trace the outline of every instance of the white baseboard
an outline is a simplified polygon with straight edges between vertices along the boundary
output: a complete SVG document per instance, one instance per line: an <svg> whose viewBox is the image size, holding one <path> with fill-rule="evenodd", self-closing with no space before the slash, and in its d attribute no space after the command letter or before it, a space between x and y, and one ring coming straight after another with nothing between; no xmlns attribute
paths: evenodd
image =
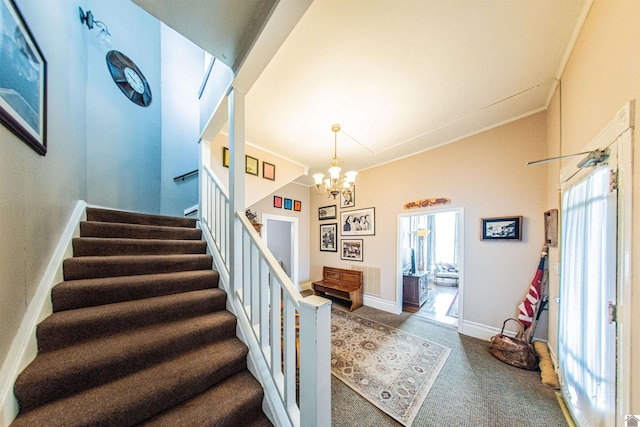
<svg viewBox="0 0 640 427"><path fill-rule="evenodd" d="M491 337L501 332L501 328L497 328L490 326L470 321L464 320L463 319L461 327L458 328L459 333L476 338L487 341L489 341ZM515 336L515 331L505 330L503 334L510 336Z"/></svg>
<svg viewBox="0 0 640 427"><path fill-rule="evenodd" d="M52 313L50 293L52 287L63 280L62 267L63 260L72 256L72 238L78 235L79 223L85 215L87 203L80 200L76 205L63 231L36 291L28 306L19 328L0 371L0 427L6 427L11 423L18 413L18 405L13 392L13 386L19 374L35 357L37 353L36 328L39 322Z"/></svg>
<svg viewBox="0 0 640 427"><path fill-rule="evenodd" d="M397 310L397 303L389 301L373 296L363 295L363 305L394 314L399 314L402 312Z"/></svg>

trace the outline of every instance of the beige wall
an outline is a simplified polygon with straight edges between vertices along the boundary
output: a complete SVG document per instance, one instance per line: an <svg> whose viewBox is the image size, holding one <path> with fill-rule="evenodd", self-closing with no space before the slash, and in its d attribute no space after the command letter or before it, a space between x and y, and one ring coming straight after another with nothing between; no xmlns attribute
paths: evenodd
<svg viewBox="0 0 640 427"><path fill-rule="evenodd" d="M565 154L581 151L607 124L624 104L631 99L640 100L640 12L640 3L636 0L595 0L575 47L562 78L561 115L557 107L549 111L549 129L562 129L561 144L558 137L549 140L549 150ZM635 251L632 258L633 300L628 308L632 311L631 352L632 356L631 381L631 413L640 413L640 363L638 363L640 351L640 293L638 278L640 274L640 229L638 219L640 180L637 166L640 159L640 151L636 148L634 152L635 167L633 182L634 186L633 197L634 219L632 240ZM548 181L549 189L558 182L557 170L550 171ZM639 123L638 105L636 105L635 124ZM547 202L551 206L553 197L549 191ZM553 104L558 104L558 93Z"/></svg>
<svg viewBox="0 0 640 427"><path fill-rule="evenodd" d="M464 208L464 263L463 267L464 290L464 320L496 328L501 327L504 320L516 314L518 305L527 291L537 265L544 240L543 215L546 205L546 169L542 167L526 167L525 162L546 157L546 113L538 113L446 146L362 172L357 177L356 208L375 207L376 223L376 236L363 236L364 265L381 267L383 299L395 302L397 279L397 222L399 214L411 212L403 209L405 203L419 199L435 197L446 197L452 200L450 207ZM524 215L523 241L508 242L484 241L479 240L479 224L482 217L511 216ZM318 196L311 189L311 279L320 278L322 265L347 267L352 263L340 260L339 253L319 252L318 217L312 213L319 207L334 203L325 196Z"/></svg>

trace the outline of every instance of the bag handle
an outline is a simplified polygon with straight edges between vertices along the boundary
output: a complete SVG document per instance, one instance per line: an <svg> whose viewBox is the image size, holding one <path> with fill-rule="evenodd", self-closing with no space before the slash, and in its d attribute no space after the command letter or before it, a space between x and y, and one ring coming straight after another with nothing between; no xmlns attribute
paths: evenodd
<svg viewBox="0 0 640 427"><path fill-rule="evenodd" d="M518 330L515 336L516 339L522 339L524 334L524 326L518 319L512 318L507 318L503 323L503 325L501 331L501 335L504 335L504 330L508 321L515 321L518 325Z"/></svg>

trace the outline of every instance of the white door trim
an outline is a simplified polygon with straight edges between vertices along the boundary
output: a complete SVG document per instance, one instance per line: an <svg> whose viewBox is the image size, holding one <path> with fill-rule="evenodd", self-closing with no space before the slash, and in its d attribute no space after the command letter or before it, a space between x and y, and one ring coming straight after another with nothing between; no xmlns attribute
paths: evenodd
<svg viewBox="0 0 640 427"><path fill-rule="evenodd" d="M400 241L400 237L401 219L408 217L433 214L447 212L457 212L459 216L458 219L458 245L457 252L459 263L459 273L460 275L458 285L458 311L459 315L457 328L459 333L463 333L464 315L464 242L465 238L464 231L464 207L433 207L429 208L419 209L406 213L398 214L397 221L396 241L397 245L396 280L396 300L395 313L398 314L402 312L402 296L403 288L402 265Z"/></svg>

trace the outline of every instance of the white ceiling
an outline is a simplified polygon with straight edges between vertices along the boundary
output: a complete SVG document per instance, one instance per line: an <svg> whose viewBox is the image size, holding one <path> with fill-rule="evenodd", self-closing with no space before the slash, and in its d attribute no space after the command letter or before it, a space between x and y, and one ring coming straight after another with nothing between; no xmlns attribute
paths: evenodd
<svg viewBox="0 0 640 427"><path fill-rule="evenodd" d="M342 131L338 136L338 154L344 161L344 170L359 170L433 148L546 108L591 1L586 0L314 0L246 95L246 138L251 143L279 154L310 168L310 173L325 172L333 155L332 123L342 124ZM185 33L202 47L212 52L217 42L210 37L200 43ZM197 1L197 7L214 8L218 2ZM138 4L147 2L156 5L164 1L134 0ZM192 13L203 15L214 13L190 9ZM163 0L174 7L183 3Z"/></svg>

